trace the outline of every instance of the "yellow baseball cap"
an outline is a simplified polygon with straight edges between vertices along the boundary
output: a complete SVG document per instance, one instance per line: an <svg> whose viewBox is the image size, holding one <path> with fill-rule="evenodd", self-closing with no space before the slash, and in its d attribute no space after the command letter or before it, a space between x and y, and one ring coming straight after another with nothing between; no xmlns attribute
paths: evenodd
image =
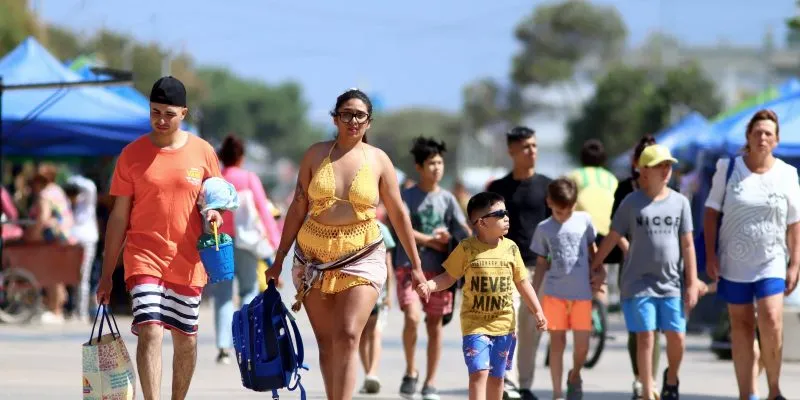
<svg viewBox="0 0 800 400"><path fill-rule="evenodd" d="M645 148L641 154L638 163L639 167L653 167L665 161L669 161L676 164L679 161L673 157L669 149L665 146L657 144L653 144Z"/></svg>

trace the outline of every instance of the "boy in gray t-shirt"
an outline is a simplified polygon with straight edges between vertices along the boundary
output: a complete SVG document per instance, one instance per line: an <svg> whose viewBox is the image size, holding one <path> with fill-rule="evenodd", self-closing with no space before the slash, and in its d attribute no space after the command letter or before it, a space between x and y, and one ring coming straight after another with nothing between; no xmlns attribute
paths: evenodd
<svg viewBox="0 0 800 400"><path fill-rule="evenodd" d="M695 252L693 243L691 210L688 200L681 194L667 187L672 173L672 165L677 162L671 155L669 149L660 145L652 145L645 148L638 161L643 181L641 189L630 194L624 199L613 219L609 236L604 239L593 262L593 267L602 267L602 261L623 236L628 234L631 238L621 280L622 307L628 331L637 333L637 360L649 360L638 364L639 378L643 386L642 393L648 396L654 392L651 365L655 331L663 331L666 337L668 355L683 351L685 344L686 314L696 304L702 285L697 277ZM678 399L678 372L680 363L671 356L669 364L663 375L661 400ZM682 300L682 286L686 288Z"/></svg>
<svg viewBox="0 0 800 400"><path fill-rule="evenodd" d="M592 326L592 287L590 277L590 259L594 256L596 232L588 213L575 211L578 190L575 182L566 178L559 178L548 184L546 202L553 215L540 223L535 230L530 248L537 256L534 286L543 288L541 302L547 323L550 337L550 369L553 386L553 398L563 398L562 387L563 357L567 342L566 331L573 330L574 342L573 358L574 364L567 377L567 399L579 399L582 395L581 369L587 357Z"/></svg>
<svg viewBox="0 0 800 400"><path fill-rule="evenodd" d="M445 271L442 264L447 258L451 242L455 243L469 236L469 229L466 224L466 218L453 194L439 186L444 170L445 143L430 138L418 137L411 150L419 177L419 183L401 192L403 202L409 213L424 274L429 280ZM425 324L428 336L427 353L431 359L439 360L442 348L442 333L444 316L453 312L454 291L433 292L427 302L422 303L413 286L409 259L406 253L398 247L396 251L395 271L397 296L400 309L404 314L403 342L406 358L406 371L401 381L400 396L408 398L416 395L419 378L414 355L417 339L418 324L422 320L421 312L425 313ZM438 365L429 363L420 393L423 400L434 400L439 398L434 381Z"/></svg>

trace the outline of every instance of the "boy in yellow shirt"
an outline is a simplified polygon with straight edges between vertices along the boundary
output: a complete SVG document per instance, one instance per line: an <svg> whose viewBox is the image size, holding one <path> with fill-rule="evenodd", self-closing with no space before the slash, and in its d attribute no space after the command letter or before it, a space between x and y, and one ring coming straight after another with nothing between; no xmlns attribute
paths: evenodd
<svg viewBox="0 0 800 400"><path fill-rule="evenodd" d="M509 369L516 340L515 329L516 324L512 298L515 288L519 291L525 304L534 316L539 330L546 330L546 321L536 294L527 277L527 271L518 246L512 241L504 237L509 228L509 220L504 198L496 193L484 192L474 196L469 200L467 208L468 217L476 235L463 240L443 264L446 272L418 285L416 289L421 296L427 297L432 292L446 290L461 278L465 277L460 317L463 337L463 351L469 374L469 399L483 399L500 400L503 396L505 370Z"/></svg>

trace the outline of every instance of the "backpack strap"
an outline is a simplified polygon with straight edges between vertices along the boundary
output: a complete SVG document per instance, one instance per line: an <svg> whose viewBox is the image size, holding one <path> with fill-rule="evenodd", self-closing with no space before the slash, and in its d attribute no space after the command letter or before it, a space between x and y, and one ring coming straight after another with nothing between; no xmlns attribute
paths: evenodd
<svg viewBox="0 0 800 400"><path fill-rule="evenodd" d="M730 179L734 170L735 163L736 159L736 157L731 157L733 158L729 158L728 166L727 167L725 181L725 185L723 191L723 195L722 200L720 206L720 211L722 211L722 207L724 204L725 199L727 191L727 187Z"/></svg>
<svg viewBox="0 0 800 400"><path fill-rule="evenodd" d="M296 359L297 363L294 367L293 375L295 379L294 385L286 387L291 391L300 388L300 394L301 400L306 400L306 392L301 382L301 377L299 374L299 369L309 370L309 367L303 363L304 357L304 349L299 329L293 317L287 312L286 316L292 328L293 334L287 331L287 335L290 336L290 341L293 351L296 355Z"/></svg>
<svg viewBox="0 0 800 400"><path fill-rule="evenodd" d="M240 310L241 315L246 322L246 326L241 330L244 337L244 347L248 349L251 342L250 335L250 324L248 311L249 307L249 303L245 303ZM246 358L240 361L245 364L245 373L242 374L243 380L245 380L245 387L252 388L252 382L250 374L252 370L252 360L253 354L248 350L241 355Z"/></svg>
<svg viewBox="0 0 800 400"><path fill-rule="evenodd" d="M727 194L728 184L734 170L736 156L729 158L728 165L726 171L725 184L723 188L723 193L717 220L717 233L716 237L715 248L718 253L719 250L719 233L722 225L723 215L724 217L723 208L724 204L726 195Z"/></svg>
<svg viewBox="0 0 800 400"><path fill-rule="evenodd" d="M294 318L291 314L287 313L294 335L293 347L295 342L297 347L296 350L298 365L302 368L308 370L308 366L304 364L304 347L302 341L300 332Z"/></svg>

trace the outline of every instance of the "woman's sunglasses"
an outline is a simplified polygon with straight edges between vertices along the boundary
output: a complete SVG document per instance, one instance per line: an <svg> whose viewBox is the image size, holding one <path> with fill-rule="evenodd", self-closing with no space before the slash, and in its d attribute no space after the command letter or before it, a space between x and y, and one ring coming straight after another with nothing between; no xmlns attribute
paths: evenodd
<svg viewBox="0 0 800 400"><path fill-rule="evenodd" d="M369 114L361 112L354 113L347 111L337 112L336 114L341 121L345 123L350 123L354 118L356 122L360 124L365 123L369 118Z"/></svg>
<svg viewBox="0 0 800 400"><path fill-rule="evenodd" d="M496 218L501 219L506 217L509 215L507 210L505 209L501 209L503 210L497 210L489 213L475 220L474 224L477 224L480 219L491 218Z"/></svg>

